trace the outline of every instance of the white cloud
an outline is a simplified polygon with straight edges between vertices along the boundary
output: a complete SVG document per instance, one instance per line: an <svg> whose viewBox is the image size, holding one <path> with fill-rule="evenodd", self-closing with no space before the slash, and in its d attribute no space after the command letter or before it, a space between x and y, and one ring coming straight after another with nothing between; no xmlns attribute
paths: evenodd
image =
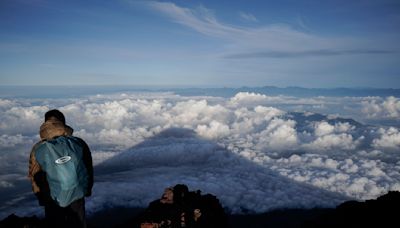
<svg viewBox="0 0 400 228"><path fill-rule="evenodd" d="M274 24L258 28L247 28L225 24L217 20L217 19L212 11L202 6L196 9L192 9L180 7L173 3L163 2L152 2L148 4L152 9L162 13L169 17L175 22L188 27L202 34L227 40L240 44L240 46L250 48L262 48L272 50L299 50L314 47L328 47L330 44L336 42L333 40L326 40L303 32L297 31L288 25L280 24ZM256 18L248 14L241 14L247 18Z"/></svg>
<svg viewBox="0 0 400 228"><path fill-rule="evenodd" d="M243 19L247 21L254 22L258 22L257 18L252 14L251 13L239 12L239 16Z"/></svg>
<svg viewBox="0 0 400 228"><path fill-rule="evenodd" d="M0 149L1 173L17 172L19 176L26 176L26 161L31 146L37 138L37 133L45 112L51 107L59 108L66 116L67 121L75 130L75 134L87 141L93 152L93 159L98 168L94 194L87 204L90 212L100 209L106 204L116 206L146 206L148 202L159 196L163 188L178 183L186 183L192 188L216 194L226 206L235 211L245 208L259 212L281 207L296 207L333 206L345 198L364 199L374 198L387 191L400 188L400 159L397 152L400 147L400 133L397 127L380 128L361 124L335 116L326 116L308 112L295 113L278 108L279 104L286 107L293 104L306 110L316 104L324 104L327 108L343 106L360 108L359 102L371 98L317 98L273 97L255 93L240 92L231 98L199 97L186 97L163 93L101 95L79 99L53 101L44 100L40 102L21 99L4 102L0 109L1 126ZM20 186L13 179L0 174L0 191ZM15 205L3 211L14 210ZM25 205L31 204L27 196ZM360 116L361 110L355 116Z"/></svg>
<svg viewBox="0 0 400 228"><path fill-rule="evenodd" d="M358 165L354 163L351 159L345 159L342 164L341 163L340 169L347 173L356 173L359 169Z"/></svg>
<svg viewBox="0 0 400 228"><path fill-rule="evenodd" d="M400 99L396 98L397 97L389 96L391 97L387 97L387 98L383 103L382 105L389 116L393 118L397 118L400 117Z"/></svg>
<svg viewBox="0 0 400 228"><path fill-rule="evenodd" d="M9 108L10 109L1 110L0 123L0 133L7 134L15 134L22 133L21 130L24 130L23 134L34 134L39 132L38 126L43 122L44 118L44 113L50 109L46 106L34 106L26 107L17 105ZM23 126L23 129L20 127Z"/></svg>
<svg viewBox="0 0 400 228"><path fill-rule="evenodd" d="M216 139L225 137L229 135L230 133L230 131L229 126L226 125L216 121L210 121L212 122L208 125L198 125L196 129L196 131L200 136L211 139Z"/></svg>
<svg viewBox="0 0 400 228"><path fill-rule="evenodd" d="M22 134L12 135L6 135L6 134L0 136L0 148L4 149L5 148L12 148L18 145L25 144L32 144L33 142L31 138L20 135Z"/></svg>
<svg viewBox="0 0 400 228"><path fill-rule="evenodd" d="M292 155L291 157L278 159L272 168L281 174L295 180L312 184L312 185L359 199L370 199L383 194L392 189L398 189L397 181L400 175L396 174L389 174L393 168L393 172L397 172L400 167L396 166L392 166L380 161L368 160L359 157L354 159L346 158L343 161L342 158L335 159L331 158L326 155L306 154L301 156L297 155Z"/></svg>
<svg viewBox="0 0 400 228"><path fill-rule="evenodd" d="M277 58L317 56L321 57L343 55L385 53L385 50L371 50L370 41L366 41L359 37L354 39L335 37L337 38L326 37L316 34L310 33L307 28L305 32L304 26L300 26L303 30L295 29L293 26L286 23L278 22L257 27L246 27L233 25L222 22L218 20L214 11L202 6L193 9L181 7L172 2L159 2L151 1L146 4L151 10L160 13L168 17L174 22L187 27L204 35L214 37L225 41L225 53L221 55L227 58L257 58L268 57ZM240 12L240 17L245 20L256 22L257 18L253 15L248 13Z"/></svg>
<svg viewBox="0 0 400 228"><path fill-rule="evenodd" d="M367 115L368 118L377 119L381 119L385 118L392 119L398 119L400 116L400 99L392 96L391 96L384 99L376 97L372 97L367 99L362 102L362 106L363 106L362 112Z"/></svg>
<svg viewBox="0 0 400 228"><path fill-rule="evenodd" d="M209 105L206 100L201 100L197 101L193 100L188 100L190 101L179 102L173 107L171 109L171 116L166 116L176 124L182 126L187 127L199 124L210 123L213 119L222 123L229 120L230 111L224 107L220 105Z"/></svg>
<svg viewBox="0 0 400 228"><path fill-rule="evenodd" d="M2 110L6 109L11 108L11 107L16 105L15 102L12 101L7 99L1 99L0 97L0 110Z"/></svg>
<svg viewBox="0 0 400 228"><path fill-rule="evenodd" d="M335 124L335 128L336 132L342 133L343 132L348 132L354 130L355 130L355 126L352 126L350 123L346 122L342 123L344 122L340 122Z"/></svg>
<svg viewBox="0 0 400 228"><path fill-rule="evenodd" d="M178 6L173 3L163 2L152 2L148 4L154 9L172 18L176 22L194 29L199 32L208 35L220 37L226 37L232 33L241 33L242 31L238 29L220 24L215 18L211 11L204 7L199 6L197 10L192 10L187 8L183 8Z"/></svg>
<svg viewBox="0 0 400 228"><path fill-rule="evenodd" d="M324 121L325 122L320 122L316 124L315 129L315 135L318 136L323 136L332 133L334 131L335 127Z"/></svg>
<svg viewBox="0 0 400 228"><path fill-rule="evenodd" d="M242 106L246 107L260 105L275 105L273 106L282 105L286 106L291 105L298 107L303 105L306 106L313 106L330 105L338 103L335 98L315 97L308 98L304 98L289 96L277 95L279 96L268 96L263 94L251 92L240 92L233 96L230 100L230 105L235 106Z"/></svg>
<svg viewBox="0 0 400 228"><path fill-rule="evenodd" d="M336 123L333 125L330 124L326 121L322 121L320 122L316 122L314 127L314 131L315 135L319 137L321 136L328 135L334 133L347 133L350 131L355 129L356 128L347 122L342 122Z"/></svg>
<svg viewBox="0 0 400 228"><path fill-rule="evenodd" d="M377 117L382 111L382 109L380 105L376 103L378 101L374 100L367 100L369 101L364 101L362 102L363 108L363 113L367 114L369 118Z"/></svg>
<svg viewBox="0 0 400 228"><path fill-rule="evenodd" d="M319 137L314 141L307 145L310 149L317 150L330 150L335 149L348 150L352 150L356 148L357 144L353 139L352 135L346 134L328 134L330 135L325 135L321 137Z"/></svg>
<svg viewBox="0 0 400 228"><path fill-rule="evenodd" d="M356 127L346 122L338 122L333 125L324 120L324 121L315 122L311 124L314 132L314 138L308 143L303 144L303 147L308 150L318 151L341 150L354 150L361 143L365 136L361 136L357 139L354 139L355 135L353 136L352 134ZM312 138L311 134L305 134L306 138Z"/></svg>
<svg viewBox="0 0 400 228"><path fill-rule="evenodd" d="M230 101L232 105L239 106L243 106L254 105L259 104L264 102L268 99L266 95L248 92L239 92L233 97L232 97Z"/></svg>
<svg viewBox="0 0 400 228"><path fill-rule="evenodd" d="M296 122L292 120L273 119L268 125L265 130L264 130L255 136L259 138L259 140L256 146L262 150L290 150L296 147L298 141L297 134L295 127Z"/></svg>
<svg viewBox="0 0 400 228"><path fill-rule="evenodd" d="M385 149L396 150L400 149L400 134L399 130L393 127L388 128L390 129L386 129L380 128L378 132L380 134L380 138L375 138L372 143L373 147L380 149Z"/></svg>

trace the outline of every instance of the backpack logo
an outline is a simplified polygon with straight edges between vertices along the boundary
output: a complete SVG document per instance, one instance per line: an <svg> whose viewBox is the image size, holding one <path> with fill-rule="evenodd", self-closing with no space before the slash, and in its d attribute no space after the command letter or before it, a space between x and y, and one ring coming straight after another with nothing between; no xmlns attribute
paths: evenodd
<svg viewBox="0 0 400 228"><path fill-rule="evenodd" d="M64 156L56 160L55 161L56 164L63 164L71 160L71 157L69 156Z"/></svg>

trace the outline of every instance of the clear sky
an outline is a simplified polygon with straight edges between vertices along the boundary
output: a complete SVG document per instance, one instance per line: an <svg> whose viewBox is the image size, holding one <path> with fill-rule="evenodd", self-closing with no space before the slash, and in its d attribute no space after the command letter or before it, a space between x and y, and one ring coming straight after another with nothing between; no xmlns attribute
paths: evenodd
<svg viewBox="0 0 400 228"><path fill-rule="evenodd" d="M266 85L316 87L383 87L400 88L400 0L275 0L202 0L148 1L122 0L108 1L8 0L0 0L0 85L159 85L224 86L262 86Z"/></svg>

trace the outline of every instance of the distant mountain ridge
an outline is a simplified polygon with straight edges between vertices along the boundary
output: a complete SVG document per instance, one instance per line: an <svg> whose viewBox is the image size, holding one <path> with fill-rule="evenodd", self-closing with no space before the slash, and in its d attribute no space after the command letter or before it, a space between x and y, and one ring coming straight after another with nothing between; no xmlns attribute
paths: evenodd
<svg viewBox="0 0 400 228"><path fill-rule="evenodd" d="M266 86L262 87L258 87L222 88L195 88L179 89L173 90L180 95L191 96L195 95L231 97L240 92L250 92L263 94L271 96L276 96L283 95L287 96L304 97L326 96L329 97L342 97L346 96L355 97L362 97L371 96L386 97L391 96L400 97L400 89L386 88L314 88L292 87L285 87Z"/></svg>
<svg viewBox="0 0 400 228"><path fill-rule="evenodd" d="M0 86L0 98L21 97L31 97L44 98L61 96L74 97L84 95L93 95L107 93L151 92L172 92L179 95L190 96L208 96L231 97L240 92L250 92L263 94L271 96L280 96L278 95L301 97L313 97L317 96L336 97L342 97L346 96L355 97L362 97L371 96L386 97L391 96L400 97L400 89L392 88L320 88L286 87L267 86L257 87L203 87L189 86L185 87L179 86L157 86L109 85L96 86L86 85L75 85L73 86Z"/></svg>

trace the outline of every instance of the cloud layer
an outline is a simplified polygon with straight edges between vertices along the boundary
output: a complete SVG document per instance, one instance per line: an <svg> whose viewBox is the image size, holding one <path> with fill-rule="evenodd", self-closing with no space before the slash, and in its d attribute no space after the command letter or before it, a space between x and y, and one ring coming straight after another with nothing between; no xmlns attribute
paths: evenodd
<svg viewBox="0 0 400 228"><path fill-rule="evenodd" d="M384 118L399 118L400 116L400 99L392 96L391 96L384 99L378 97L369 99L362 102L363 108L362 110L364 114L365 114L370 118L375 118L379 119Z"/></svg>
<svg viewBox="0 0 400 228"><path fill-rule="evenodd" d="M193 188L216 194L232 212L254 211L261 212L276 208L293 207L333 206L347 199L367 199L376 197L390 190L400 190L400 157L396 154L400 147L400 135L398 127L373 126L360 123L350 118L343 118L336 115L322 115L311 111L318 110L336 112L336 107L340 107L355 118L367 113L366 118L386 120L396 117L397 98L391 97L383 99L374 97L356 98L299 98L279 96L275 97L254 93L242 92L230 98L210 97L188 97L167 93L125 94L101 95L71 99L37 101L26 99L0 99L1 120L0 131L1 165L0 192L7 195L10 200L2 199L1 215L5 215L11 211L28 212L35 211L35 203L25 178L30 147L38 138L38 130L44 113L51 108L58 108L65 113L67 121L75 130L76 135L86 140L91 147L96 168L96 183L93 196L88 201L88 212L93 212L107 206L145 206L153 199L159 196L164 187L182 182ZM373 116L370 106L379 108L379 113ZM18 195L12 194L17 189Z"/></svg>

